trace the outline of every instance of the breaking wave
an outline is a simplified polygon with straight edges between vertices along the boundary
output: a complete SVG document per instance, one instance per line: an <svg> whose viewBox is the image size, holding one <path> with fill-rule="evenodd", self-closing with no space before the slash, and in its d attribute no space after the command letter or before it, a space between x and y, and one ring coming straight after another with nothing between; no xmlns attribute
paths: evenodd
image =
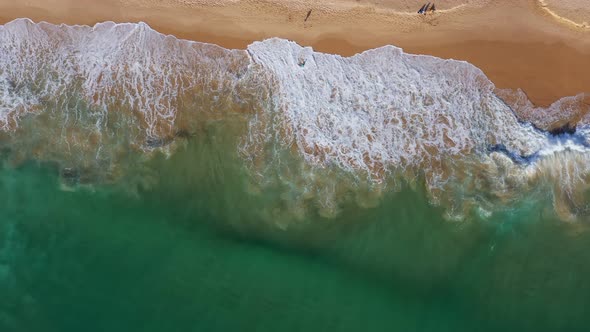
<svg viewBox="0 0 590 332"><path fill-rule="evenodd" d="M349 57L318 53L289 41L275 38L251 44L246 50L228 50L215 45L182 40L158 33L144 24L99 23L95 27L55 25L19 19L0 27L0 143L10 151L13 162L32 158L59 163L64 177L73 177L82 182L118 181L140 162L130 156L149 156L152 151L173 152L177 142L197 133L206 122L233 119L244 122L244 130L237 133L236 148L250 177L252 195L277 190L274 220L284 227L314 212L329 218L338 214L344 201L353 200L363 207L375 206L384 192L397 189L401 183L426 187L433 202L446 208L449 219L459 219L474 211L484 217L523 198L552 196L556 213L565 220L584 219L589 212L586 195L590 165L587 95L568 97L546 109L535 109L522 92L498 91L481 70L466 62L405 53L395 46L386 46ZM568 123L568 130L553 130Z"/></svg>

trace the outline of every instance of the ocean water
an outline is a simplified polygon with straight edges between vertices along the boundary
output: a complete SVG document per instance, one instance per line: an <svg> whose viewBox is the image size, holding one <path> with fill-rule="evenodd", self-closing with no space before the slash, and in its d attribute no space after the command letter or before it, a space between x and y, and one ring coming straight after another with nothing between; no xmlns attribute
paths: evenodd
<svg viewBox="0 0 590 332"><path fill-rule="evenodd" d="M21 19L0 28L0 331L384 331L586 331L590 314L590 267L585 263L590 243L588 229L588 133L584 95L564 98L549 110L554 117L562 108L575 130L544 132L546 118L536 118L522 92L498 91L479 69L465 62L408 54L390 45L348 58L318 53L285 40L273 39L254 43L245 50L232 50L162 35L145 25L104 23L93 26L58 26Z"/></svg>

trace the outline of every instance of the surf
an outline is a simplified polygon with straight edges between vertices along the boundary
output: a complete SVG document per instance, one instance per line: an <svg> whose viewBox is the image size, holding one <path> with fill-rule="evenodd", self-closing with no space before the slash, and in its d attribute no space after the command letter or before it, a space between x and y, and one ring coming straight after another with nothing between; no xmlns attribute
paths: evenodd
<svg viewBox="0 0 590 332"><path fill-rule="evenodd" d="M99 23L92 27L56 25L21 18L0 27L0 124L3 145L12 151L14 161L34 159L59 163L63 174L75 174L88 183L118 182L157 151L170 155L184 141L198 135L207 122L233 120L242 124L235 133L223 133L235 139L235 149L250 177L250 191L254 196L281 187L276 206L286 206L284 227L305 219L312 212L331 219L341 213L341 207L352 194L360 207L376 206L385 192L397 190L402 182L425 187L432 203L446 208L448 219L460 220L477 210L487 215L508 209L514 201L548 192L553 196L555 211L563 220L585 219L587 205L584 194L588 183L588 124L576 120L574 133L558 137L529 117L519 116L517 104L532 108L521 95L518 104L510 103L507 92L499 92L481 70L467 62L408 54L394 46L386 46L349 57L320 53L279 37L253 43L245 50L229 50L215 45L183 40L157 32L144 23ZM577 115L584 104L574 97L566 103Z"/></svg>

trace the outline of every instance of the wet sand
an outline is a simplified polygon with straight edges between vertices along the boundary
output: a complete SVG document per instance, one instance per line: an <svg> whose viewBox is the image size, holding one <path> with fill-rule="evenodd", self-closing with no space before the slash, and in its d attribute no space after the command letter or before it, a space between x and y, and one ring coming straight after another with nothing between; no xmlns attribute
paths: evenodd
<svg viewBox="0 0 590 332"><path fill-rule="evenodd" d="M569 0L565 1L561 0L538 0L541 5L548 13L564 23L567 24L582 28L586 28L590 29L590 3L586 0Z"/></svg>
<svg viewBox="0 0 590 332"><path fill-rule="evenodd" d="M590 30L558 19L536 0L455 0L439 5L435 14L421 15L408 11L415 2L419 9L421 1L409 0L337 1L319 4L309 1L274 2L270 1L226 1L168 0L159 1L139 0L109 0L98 2L90 0L32 0L24 3L7 0L0 0L0 22L4 23L20 17L28 17L36 21L44 20L52 23L83 24L91 25L101 21L130 22L144 21L157 30L183 38L216 44L229 48L244 48L253 41L276 36L293 40L303 45L310 45L319 51L340 54L346 56L390 43L403 48L406 52L425 54L468 61L482 69L499 88L523 89L536 105L545 106L562 97L590 91ZM305 17L310 8L312 13L306 22Z"/></svg>

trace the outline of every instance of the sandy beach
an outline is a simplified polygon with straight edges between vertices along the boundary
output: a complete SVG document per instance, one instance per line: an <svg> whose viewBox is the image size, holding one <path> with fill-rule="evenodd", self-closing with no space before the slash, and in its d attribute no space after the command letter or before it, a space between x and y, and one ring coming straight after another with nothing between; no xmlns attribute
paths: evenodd
<svg viewBox="0 0 590 332"><path fill-rule="evenodd" d="M453 0L437 2L437 12L426 15L415 14L424 2L413 0L341 0L318 3L314 1L264 1L144 0L108 0L99 2L90 0L32 0L19 2L0 0L0 24L22 17L55 23L92 25L101 21L131 22L144 21L157 30L181 38L217 44L229 48L244 48L253 41L276 36L293 40L303 45L312 45L316 50L347 56L386 44L392 44L403 48L406 52L424 54L467 61L482 69L498 88L523 89L536 106L546 106L562 97L590 91L590 29L582 23L588 17L589 9L581 7L581 0L559 1L515 0ZM304 20L310 9L312 13Z"/></svg>

